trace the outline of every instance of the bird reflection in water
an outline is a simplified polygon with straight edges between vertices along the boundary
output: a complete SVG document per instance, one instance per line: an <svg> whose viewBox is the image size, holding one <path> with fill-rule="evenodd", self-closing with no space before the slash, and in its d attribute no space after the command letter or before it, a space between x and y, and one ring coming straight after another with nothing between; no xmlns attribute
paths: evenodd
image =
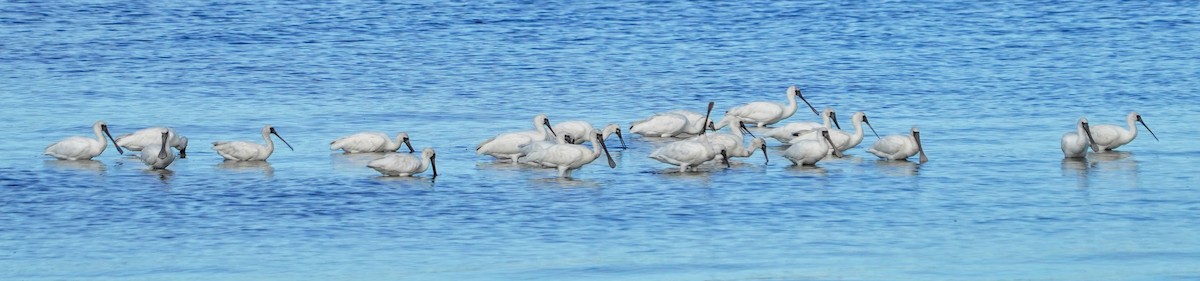
<svg viewBox="0 0 1200 281"><path fill-rule="evenodd" d="M1105 151L1107 152L1093 153L1088 154L1086 158L1066 158L1062 160L1062 172L1063 176L1074 176L1078 178L1078 188L1088 188L1091 176L1098 175L1105 177L1120 177L1128 175L1130 180L1131 186L1136 186L1138 175L1138 164L1131 152L1121 151ZM1115 179L1107 179L1106 182L1116 182Z"/></svg>
<svg viewBox="0 0 1200 281"><path fill-rule="evenodd" d="M892 161L880 160L875 162L875 166L883 173L892 176L914 176L918 174L920 167L919 163L908 161Z"/></svg>
<svg viewBox="0 0 1200 281"><path fill-rule="evenodd" d="M369 153L331 153L331 163L334 168L338 170L353 171L372 171L366 166L370 161L388 156L388 153L382 152L373 152Z"/></svg>
<svg viewBox="0 0 1200 281"><path fill-rule="evenodd" d="M93 173L98 175L103 173L107 170L107 166L102 162L94 160L45 160L44 163L45 167L56 170L73 171L80 171Z"/></svg>
<svg viewBox="0 0 1200 281"><path fill-rule="evenodd" d="M240 161L226 160L217 165L218 170L219 169L236 172L261 172L266 178L273 178L273 168L268 161Z"/></svg>

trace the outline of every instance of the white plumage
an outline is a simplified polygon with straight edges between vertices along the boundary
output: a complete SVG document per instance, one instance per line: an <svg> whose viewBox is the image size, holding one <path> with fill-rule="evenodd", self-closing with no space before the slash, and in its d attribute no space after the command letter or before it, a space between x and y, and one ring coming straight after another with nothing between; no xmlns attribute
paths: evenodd
<svg viewBox="0 0 1200 281"><path fill-rule="evenodd" d="M701 115L685 110L679 110L663 113L657 113L647 119L633 122L630 128L631 133L652 137L682 137L702 134L706 126L711 126L711 121L707 119L715 103L709 102L707 111L705 115Z"/></svg>
<svg viewBox="0 0 1200 281"><path fill-rule="evenodd" d="M114 141L117 145L131 151L142 151L144 147L149 147L154 145L161 144L160 135L163 130L167 131L169 135L167 145L179 150L179 158L186 158L186 150L188 143L188 138L178 134L175 129L167 127L150 127L128 134L117 136Z"/></svg>
<svg viewBox="0 0 1200 281"><path fill-rule="evenodd" d="M436 153L433 148L425 147L422 151L420 158L412 154L406 153L402 153L390 154L382 158L370 161L367 166L377 171L386 176L412 176L423 172L432 167L433 172L432 177L437 177L436 160Z"/></svg>
<svg viewBox="0 0 1200 281"><path fill-rule="evenodd" d="M924 163L928 160L921 146L919 132L918 128L914 127L911 130L911 135L892 135L886 136L876 141L867 151L885 160L905 160L910 157L919 153L920 157L919 162Z"/></svg>
<svg viewBox="0 0 1200 281"><path fill-rule="evenodd" d="M608 162L610 167L615 167L615 162L608 153L608 151L602 140L602 133L594 130L593 133L589 134L589 141L593 142L591 148L582 145L565 143L556 144L534 151L520 158L521 163L522 162L545 167L555 167L558 171L558 176L568 178L571 176L571 172L597 159L602 153L608 157Z"/></svg>
<svg viewBox="0 0 1200 281"><path fill-rule="evenodd" d="M1140 122L1155 139L1158 140L1156 136L1145 123L1140 115L1136 112L1132 112L1127 115L1126 121L1127 129L1116 125L1103 124L1090 127L1092 139L1095 145L1093 148L1097 148L1101 151L1109 151L1126 144L1132 142L1137 135L1137 128L1135 122Z"/></svg>
<svg viewBox="0 0 1200 281"><path fill-rule="evenodd" d="M816 137L800 136L792 141L790 147L784 151L783 156L791 161L796 165L813 165L832 154L841 158L841 154L835 150L827 128L822 127L814 131L798 133L796 134L808 134Z"/></svg>
<svg viewBox="0 0 1200 281"><path fill-rule="evenodd" d="M160 137L158 143L149 144L142 147L139 157L141 161L152 169L164 169L175 161L176 157L175 155L168 146L169 141L171 138L171 132L163 128L160 132Z"/></svg>
<svg viewBox="0 0 1200 281"><path fill-rule="evenodd" d="M825 108L820 115L824 123L808 122L791 122L779 127L773 128L764 133L764 137L771 137L783 143L788 143L794 138L796 133L806 131L814 131L822 127L830 129L837 128L841 129L838 124L835 111L830 108Z"/></svg>
<svg viewBox="0 0 1200 281"><path fill-rule="evenodd" d="M843 152L855 147L861 143L864 137L864 131L862 125L865 123L879 139L878 135L874 130L864 112L855 112L852 117L852 124L855 130L852 134L838 129L833 129L829 130L830 140L831 138L835 150Z"/></svg>
<svg viewBox="0 0 1200 281"><path fill-rule="evenodd" d="M585 121L566 121L564 122L559 122L555 125L553 127L554 132L560 135L568 136L571 144L581 144L589 140L590 140L589 133L596 129L589 123ZM608 139L612 135L615 133L624 148L625 145L619 124L608 124L602 131L602 140Z"/></svg>
<svg viewBox="0 0 1200 281"><path fill-rule="evenodd" d="M335 151L340 149L347 153L391 152L395 152L403 145L407 146L411 153L415 151L410 142L409 135L405 132L401 132L396 135L395 142L384 133L380 132L360 132L355 134L349 135L330 142L330 150Z"/></svg>
<svg viewBox="0 0 1200 281"><path fill-rule="evenodd" d="M797 86L790 86L787 90L787 96L788 104L784 104L772 102L753 102L732 108L726 113L746 120L749 123L755 123L759 127L764 127L768 125L776 123L791 116L796 112L798 105L796 99L799 98L811 108L814 114L820 115L803 97Z"/></svg>
<svg viewBox="0 0 1200 281"><path fill-rule="evenodd" d="M756 148L762 148L766 159L765 142L760 138L754 138L749 147L743 147L745 135L743 134L749 133L742 120L735 118L730 119L723 119L722 123L732 123L729 127L730 133L712 133L694 137L695 138L702 138L715 145L721 150L725 150L727 158L740 157L747 157L751 156ZM717 160L720 155L716 155L712 160Z"/></svg>
<svg viewBox="0 0 1200 281"><path fill-rule="evenodd" d="M1101 150L1095 147L1092 140L1090 127L1086 118L1082 117L1076 122L1076 130L1064 134L1061 139L1061 149L1065 158L1081 158L1086 156L1086 153L1090 145L1096 152Z"/></svg>
<svg viewBox="0 0 1200 281"><path fill-rule="evenodd" d="M544 114L538 114L533 120L534 130L503 133L482 142L475 149L476 153L482 155L489 155L499 159L507 159L515 163L521 155L520 150L521 146L535 141L548 140L553 140L555 135L549 120Z"/></svg>
<svg viewBox="0 0 1200 281"><path fill-rule="evenodd" d="M96 138L91 138L76 136L66 138L48 146L44 149L44 154L51 156L60 160L88 160L99 155L106 149L107 141L113 139L106 124L102 121L97 121L91 126ZM117 150L119 154L123 154L122 149L117 145L114 139L114 146ZM104 139L106 135L109 139Z"/></svg>
<svg viewBox="0 0 1200 281"><path fill-rule="evenodd" d="M213 142L213 148L216 152L227 160L238 161L265 161L273 152L275 147L270 137L273 134L286 144L290 149L294 150L276 131L271 125L265 125L262 129L262 136L266 144L265 146L257 143L242 141L219 141Z"/></svg>
<svg viewBox="0 0 1200 281"><path fill-rule="evenodd" d="M672 142L665 145L654 150L649 157L661 162L673 165L678 165L681 173L690 170L695 170L695 167L713 159L720 155L721 159L725 160L727 167L728 163L727 151L723 150L717 145L709 141L704 136Z"/></svg>

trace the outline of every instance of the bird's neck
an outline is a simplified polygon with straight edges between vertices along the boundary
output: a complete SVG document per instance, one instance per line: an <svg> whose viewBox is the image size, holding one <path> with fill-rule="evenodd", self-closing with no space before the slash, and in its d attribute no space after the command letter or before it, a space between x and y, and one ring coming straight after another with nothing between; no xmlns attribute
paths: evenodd
<svg viewBox="0 0 1200 281"><path fill-rule="evenodd" d="M265 131L262 135L265 142L265 144L267 151L265 151L269 154L273 152L274 146L273 142L270 137L270 133Z"/></svg>
<svg viewBox="0 0 1200 281"><path fill-rule="evenodd" d="M796 96L794 94L788 93L787 97L788 101L788 105L784 108L783 116L790 116L794 114L797 109L798 105Z"/></svg>

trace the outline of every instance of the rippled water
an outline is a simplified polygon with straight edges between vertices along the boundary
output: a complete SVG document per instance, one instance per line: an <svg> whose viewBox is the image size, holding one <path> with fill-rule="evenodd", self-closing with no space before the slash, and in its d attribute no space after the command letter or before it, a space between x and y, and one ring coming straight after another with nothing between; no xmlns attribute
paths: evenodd
<svg viewBox="0 0 1200 281"><path fill-rule="evenodd" d="M1114 280L1192 280L1200 278L1200 256L1197 130L1200 77L1200 14L1195 2L1007 1L1003 3L785 2L420 2L218 2L37 1L0 3L0 122L8 131L0 136L0 280L153 280L638 279L929 280L933 279ZM630 148L614 151L615 170L595 162L562 181L550 170L516 167L473 154L474 145L500 132L528 128L533 114L546 113L552 121L587 120L595 124L628 123L662 110L699 110L714 100L719 111L752 100L784 101L784 88L795 83L817 107L866 112L879 133L897 134L919 125L930 163L880 162L862 150L874 137L842 159L822 161L817 168L794 167L779 155L783 148L771 140L769 165L759 155L701 173L680 174L646 156L665 140L625 136ZM116 135L155 125L172 126L193 140L189 156L161 174L111 149L90 162L54 161L40 154L44 146L69 135L89 135L92 121L106 120ZM363 165L377 155L344 155L327 151L329 140L362 130L411 133L414 146L438 148L439 178L385 179ZM1161 142L1143 133L1118 153L1094 155L1087 161L1062 161L1057 139L1082 115L1096 124L1121 122L1130 110L1140 111ZM207 145L214 140L256 140L262 124L271 123L296 149L279 151L266 164L225 164ZM788 121L817 121L802 110Z"/></svg>

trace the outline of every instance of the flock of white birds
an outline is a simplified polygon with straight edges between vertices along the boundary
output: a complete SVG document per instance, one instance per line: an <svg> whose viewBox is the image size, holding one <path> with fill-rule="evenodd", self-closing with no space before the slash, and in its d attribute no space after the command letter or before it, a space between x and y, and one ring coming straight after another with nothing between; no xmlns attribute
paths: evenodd
<svg viewBox="0 0 1200 281"><path fill-rule="evenodd" d="M710 119L714 105L711 101L705 114L682 110L656 113L649 117L631 124L629 132L652 138L671 138L675 140L654 149L649 158L678 167L680 172L696 171L697 167L711 161L720 161L728 167L730 157L749 157L759 149L768 163L765 138L754 136L745 126L749 124L764 129L792 116L798 109L798 100L803 101L823 122L794 122L771 128L762 134L789 147L782 154L796 165L813 165L828 157L843 157L843 152L858 146L863 140L865 133L862 125L866 124L878 140L865 151L887 161L904 161L919 154L919 163L927 162L927 158L921 146L919 130L914 126L908 134L878 137L864 112L855 112L852 116L853 132L842 131L834 110L827 108L820 112L807 101L795 85L787 89L787 103L752 102L731 108L716 122ZM610 124L599 130L586 121L567 121L553 125L544 114L533 117L533 130L502 133L480 143L475 148L476 154L493 156L500 161L557 169L559 177L570 177L571 173L604 155L610 167L614 169L616 164L603 141L615 134L625 147L620 125ZM165 169L178 158L185 158L188 139L171 128L152 127L114 138L103 121L93 123L94 138L70 137L48 146L43 153L61 160L87 160L102 154L110 139L119 153L124 154L122 148L141 152L138 158L151 169ZM367 166L387 176L413 176L432 168L432 176L437 177L436 154L434 148L424 148L419 156L415 155L407 133L399 133L394 140L382 133L362 132L334 140L330 145L331 150L342 150L346 153L396 152L402 145L408 147L409 153L392 153L369 162ZM1085 157L1089 148L1097 152L1108 151L1132 141L1138 132L1134 122L1139 122L1153 135L1138 113L1132 111L1127 118L1128 128L1112 125L1089 126L1086 118L1080 118L1077 130L1063 135L1061 145L1065 158ZM294 150L269 124L260 131L266 145L247 141L213 141L213 149L227 161L265 161L274 151L273 135ZM591 147L585 146L583 142L592 142ZM719 132L727 126L730 132ZM746 144L746 135L752 139Z"/></svg>

